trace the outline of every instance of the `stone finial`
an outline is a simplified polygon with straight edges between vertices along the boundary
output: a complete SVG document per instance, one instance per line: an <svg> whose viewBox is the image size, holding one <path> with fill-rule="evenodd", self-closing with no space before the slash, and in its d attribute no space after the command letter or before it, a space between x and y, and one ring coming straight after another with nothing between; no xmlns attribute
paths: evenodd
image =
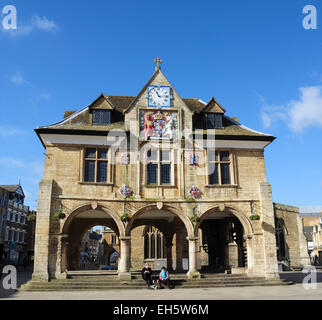
<svg viewBox="0 0 322 320"><path fill-rule="evenodd" d="M158 56L154 61L155 64L156 62L156 68L155 69L156 71L161 69L161 68L160 64L163 63L163 59L162 61Z"/></svg>

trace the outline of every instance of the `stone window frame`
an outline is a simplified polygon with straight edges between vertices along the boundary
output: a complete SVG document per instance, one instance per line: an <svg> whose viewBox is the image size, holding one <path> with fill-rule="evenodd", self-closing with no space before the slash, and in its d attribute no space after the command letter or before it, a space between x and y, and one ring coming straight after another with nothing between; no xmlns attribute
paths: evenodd
<svg viewBox="0 0 322 320"><path fill-rule="evenodd" d="M235 150L224 148L206 148L204 152L204 156L206 163L205 170L206 168L206 187L236 187L237 185L236 168L235 169L236 163L236 155L234 151ZM218 165L218 184L211 184L210 182L209 171L209 163L217 163ZM222 164L223 163L229 163L230 184L222 184L221 178L221 168L220 164ZM215 160L209 161L208 158L208 150L217 152L219 157ZM220 158L220 152L229 152L229 161L221 161Z"/></svg>
<svg viewBox="0 0 322 320"><path fill-rule="evenodd" d="M149 225L145 226L145 227L143 231L143 236L144 260L147 261L162 260L167 258L167 251L164 234L156 227ZM153 258L151 253L152 253L151 240L152 236L154 236L154 256ZM160 238L161 244L160 251L161 253L159 258L158 256L158 235ZM148 250L148 255L146 255L146 246L147 242L149 247ZM145 240L148 239L147 241Z"/></svg>
<svg viewBox="0 0 322 320"><path fill-rule="evenodd" d="M83 184L107 185L113 185L114 183L114 171L115 169L113 164L114 162L115 157L115 153L111 147L103 146L99 146L87 145L82 148L81 153L80 177L80 183ZM107 181L105 182L97 182L97 162L101 160L98 159L98 150L106 150L107 152ZM85 161L87 160L94 160L95 164L94 181L85 181ZM85 158L86 154L86 149L96 149L95 155L95 159L93 158Z"/></svg>
<svg viewBox="0 0 322 320"><path fill-rule="evenodd" d="M159 187L163 188L170 187L175 187L175 168L174 164L175 156L175 151L172 145L160 145L156 145L150 144L151 147L147 149L145 148L142 149L143 153L144 173L144 178L145 186L148 187ZM155 184L148 184L148 164L150 163L154 163L158 165L158 170L157 183ZM162 163L166 164L170 164L170 183L166 184L161 184L161 165ZM147 157L147 153L150 149L151 150L157 151L157 160L148 161ZM160 160L160 155L162 151L169 151L170 155L170 159L165 161Z"/></svg>

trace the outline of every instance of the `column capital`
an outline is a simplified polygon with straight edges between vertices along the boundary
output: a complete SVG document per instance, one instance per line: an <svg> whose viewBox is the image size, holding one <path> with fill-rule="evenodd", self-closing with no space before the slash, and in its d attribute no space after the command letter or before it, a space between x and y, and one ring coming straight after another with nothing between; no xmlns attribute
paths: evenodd
<svg viewBox="0 0 322 320"><path fill-rule="evenodd" d="M195 241L199 240L199 237L195 237L193 236L189 237L189 236L185 238L189 241Z"/></svg>
<svg viewBox="0 0 322 320"><path fill-rule="evenodd" d="M127 241L131 240L131 237L129 236L121 236L120 235L119 240L123 241Z"/></svg>

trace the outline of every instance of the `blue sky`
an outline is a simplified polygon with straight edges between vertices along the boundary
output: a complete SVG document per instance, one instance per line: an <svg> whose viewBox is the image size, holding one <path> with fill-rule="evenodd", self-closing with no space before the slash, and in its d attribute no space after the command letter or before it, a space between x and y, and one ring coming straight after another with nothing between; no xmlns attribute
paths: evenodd
<svg viewBox="0 0 322 320"><path fill-rule="evenodd" d="M229 116L235 116L246 126L275 135L278 139L265 149L267 178L272 185L274 201L295 205L322 205L322 8L321 1L308 0L216 1L110 1L106 0L86 1L0 0L0 20L2 8L8 4L16 5L18 16L18 31L4 31L0 23L0 145L0 184L10 184L21 183L27 195L26 204L36 206L38 183L41 179L45 152L33 129L38 126L50 124L60 120L65 110L77 110L89 104L102 92L108 94L137 95L154 71L153 59L159 55L163 60L162 70L182 97L195 97L207 101L213 96L224 106ZM317 9L318 30L305 30L302 25L304 5L315 5Z"/></svg>

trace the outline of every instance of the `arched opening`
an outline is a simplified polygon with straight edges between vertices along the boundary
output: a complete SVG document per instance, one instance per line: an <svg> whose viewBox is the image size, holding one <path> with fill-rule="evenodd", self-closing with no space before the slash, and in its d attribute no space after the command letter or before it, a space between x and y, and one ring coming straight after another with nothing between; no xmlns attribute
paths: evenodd
<svg viewBox="0 0 322 320"><path fill-rule="evenodd" d="M117 269L117 263L113 266L110 265L110 255L115 251L120 253L119 242L119 234L120 236L119 226L122 225L117 219L118 216L108 211L103 206L97 206L94 210L89 204L74 211L67 219L63 227L62 232L67 237L66 245L63 251L63 257L62 270L80 270L84 269L91 270L96 270L108 265L114 269ZM94 229L100 232L94 232L93 227L98 227Z"/></svg>
<svg viewBox="0 0 322 320"><path fill-rule="evenodd" d="M131 221L126 230L131 236L131 241L130 262L131 270L141 270L145 263L149 263L150 267L154 270L159 270L164 266L170 271L182 272L188 269L188 251L187 231L185 223L173 212L166 208L159 209L151 206L144 209L138 212L132 217Z"/></svg>
<svg viewBox="0 0 322 320"><path fill-rule="evenodd" d="M246 234L242 223L235 215L228 211L219 212L217 211L207 212L200 223L198 230L197 230L200 242L199 244L200 248L199 255L200 267L203 272L224 272L233 268L243 268L247 267L247 246L245 234Z"/></svg>
<svg viewBox="0 0 322 320"><path fill-rule="evenodd" d="M86 231L82 237L80 245L80 269L85 270L117 270L118 266L119 248L119 242L118 237L114 231L110 228L106 226L94 226ZM113 259L110 259L112 255Z"/></svg>

